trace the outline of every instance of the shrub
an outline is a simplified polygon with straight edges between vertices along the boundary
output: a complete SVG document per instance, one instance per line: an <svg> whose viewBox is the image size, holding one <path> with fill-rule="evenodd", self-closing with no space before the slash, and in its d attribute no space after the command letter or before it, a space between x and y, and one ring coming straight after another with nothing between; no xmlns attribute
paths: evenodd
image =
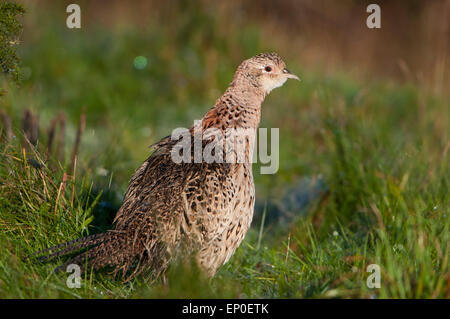
<svg viewBox="0 0 450 319"><path fill-rule="evenodd" d="M0 60L1 72L12 77L15 82L18 83L20 78L19 57L17 56L16 49L21 31L23 27L21 23L19 22L18 17L24 14L25 10L22 5L11 2L0 2Z"/></svg>

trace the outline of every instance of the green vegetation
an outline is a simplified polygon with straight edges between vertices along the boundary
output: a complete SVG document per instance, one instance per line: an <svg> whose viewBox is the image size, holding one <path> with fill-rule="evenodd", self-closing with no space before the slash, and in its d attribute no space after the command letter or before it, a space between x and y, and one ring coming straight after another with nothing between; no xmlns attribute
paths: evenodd
<svg viewBox="0 0 450 319"><path fill-rule="evenodd" d="M168 27L155 18L143 27L109 27L82 22L86 29L70 30L61 25L62 18L39 18L40 11L32 13L41 26L29 31L20 51L25 75L22 88L3 80L0 85L9 92L0 99L0 107L14 119L16 138L0 142L0 298L38 298L249 297L302 298L307 297L450 298L450 221L449 116L450 102L442 97L432 95L411 84L398 84L378 79L356 79L351 74L322 72L301 64L289 43L264 38L259 30L251 24L219 28L220 17L214 17L208 12L186 7L173 10L160 18L175 22ZM181 264L170 269L167 284L157 282L150 287L142 277L125 284L103 272L88 274L82 281L82 289L69 289L66 285L67 274L52 273L58 262L43 264L23 257L37 250L108 228L133 171L148 155L148 146L178 127L188 127L208 109L230 81L236 66L245 57L273 49L283 56L291 70L302 78L301 84L291 82L273 92L264 102L261 127L280 127L280 169L276 175L260 175L258 165L254 172L259 204L253 226L240 248L213 280L203 279L194 266ZM267 208L265 225L261 225L264 203L281 199L286 190L304 176L314 178L322 176L326 188L320 196L297 212L286 228L269 221L272 210ZM75 173L69 169L70 163L45 162L42 155L50 120L62 110L67 114L67 160L75 136L77 121L84 107L87 120ZM22 151L19 117L29 107L40 114L41 132L37 147ZM366 266L374 263L381 266L381 289L368 289ZM135 69L134 64L139 55L148 60Z"/></svg>
<svg viewBox="0 0 450 319"><path fill-rule="evenodd" d="M23 6L15 3L2 1L0 4L0 66L1 72L11 75L17 83L19 80L20 74L20 70L18 66L19 63L19 59L16 52L16 47L18 43L18 38L22 30L22 26L18 20L18 16L24 15L25 10Z"/></svg>

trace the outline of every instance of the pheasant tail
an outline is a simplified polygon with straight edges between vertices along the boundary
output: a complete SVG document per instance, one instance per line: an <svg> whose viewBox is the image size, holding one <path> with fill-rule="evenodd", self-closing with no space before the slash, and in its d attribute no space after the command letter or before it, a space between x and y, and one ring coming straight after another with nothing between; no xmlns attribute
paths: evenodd
<svg viewBox="0 0 450 319"><path fill-rule="evenodd" d="M72 264L78 264L82 269L86 269L85 266L97 269L107 266L121 266L116 269L115 273L122 269L123 275L127 272L136 256L132 252L127 242L128 237L119 232L109 231L109 232L93 235L66 242L56 246L43 250L37 252L32 255L36 256L43 253L48 253L37 258L39 261L44 262L71 253L80 252L64 264L56 268L56 272L66 269L67 265ZM88 250L81 251L86 248Z"/></svg>

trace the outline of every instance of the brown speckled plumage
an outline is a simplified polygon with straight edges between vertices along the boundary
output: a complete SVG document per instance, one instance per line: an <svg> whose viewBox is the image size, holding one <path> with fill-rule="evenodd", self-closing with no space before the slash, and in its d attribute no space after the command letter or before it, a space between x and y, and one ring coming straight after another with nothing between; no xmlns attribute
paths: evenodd
<svg viewBox="0 0 450 319"><path fill-rule="evenodd" d="M254 210L255 196L251 161L253 149L251 144L245 144L245 160L240 163L208 163L204 160L200 163L175 163L171 157L171 150L177 142L169 136L152 146L153 152L145 162L138 168L132 177L122 205L118 211L114 221L114 229L104 233L78 239L46 250L53 253L42 258L44 260L82 249L89 248L68 262L82 265L85 261L95 269L110 266L114 267L116 273L121 271L123 276L128 279L143 272L149 272L154 279L166 269L173 257L183 253L194 254L199 265L209 276L213 276L222 265L227 262L241 242L250 226ZM230 85L214 106L202 117L201 132L214 127L225 134L229 128L256 130L260 120L261 104L268 93L274 88L280 86L289 78L298 78L285 69L285 64L276 53L264 53L244 61L238 68ZM195 125L189 131L192 136L195 130ZM254 139L252 134L245 140Z"/></svg>

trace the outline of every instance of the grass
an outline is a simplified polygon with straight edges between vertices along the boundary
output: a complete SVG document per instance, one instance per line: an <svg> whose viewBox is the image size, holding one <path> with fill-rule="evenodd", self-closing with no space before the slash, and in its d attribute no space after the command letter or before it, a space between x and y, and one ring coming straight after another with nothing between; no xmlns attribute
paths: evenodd
<svg viewBox="0 0 450 319"><path fill-rule="evenodd" d="M23 257L37 250L108 228L133 171L148 155L148 146L180 126L187 127L210 107L230 80L236 65L243 58L275 47L287 48L286 44L268 42L253 25L230 26L228 38L207 11L198 12L188 7L192 19L173 19L180 24L173 28L152 21L143 29L90 27L83 33L58 27L56 19L39 19L39 28L26 28L21 53L25 78L20 89L4 81L1 86L8 92L0 101L0 107L14 118L17 139L0 144L0 298L144 298L148 297L333 298L450 298L449 238L450 224L449 115L450 103L444 97L434 96L411 84L400 84L378 79L356 79L349 73L326 73L311 69L297 61L293 49L280 52L292 70L303 78L301 84L289 83L272 93L264 102L261 127L280 127L280 169L276 175L260 175L258 165L254 170L258 203L252 228L240 248L213 280L205 279L191 263L177 263L168 272L168 284L158 282L149 286L142 277L125 284L105 273L86 274L79 289L69 289L66 284L67 274L53 274L57 263L41 264ZM46 126L59 111L64 110L69 116L67 135L69 142L74 140L78 117L84 107L87 123L75 174L69 170L69 162L41 161ZM325 189L305 206L294 210L287 226L277 225L275 208L289 189L304 176L312 178L323 177ZM20 144L19 115L28 106L39 113L42 128L38 147L24 150ZM379 264L381 269L381 288L371 290L366 284L369 264ZM144 70L133 69L134 58L141 55L149 60ZM207 37L203 34L205 25L212 26ZM175 30L187 30L181 35Z"/></svg>

